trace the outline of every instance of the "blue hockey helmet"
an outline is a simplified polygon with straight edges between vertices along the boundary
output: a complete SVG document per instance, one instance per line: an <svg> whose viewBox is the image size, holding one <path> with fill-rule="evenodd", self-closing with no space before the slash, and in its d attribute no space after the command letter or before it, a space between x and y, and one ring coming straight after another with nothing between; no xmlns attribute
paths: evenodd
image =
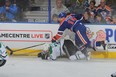
<svg viewBox="0 0 116 77"><path fill-rule="evenodd" d="M78 20L83 20L83 15L81 14L75 14L75 18Z"/></svg>
<svg viewBox="0 0 116 77"><path fill-rule="evenodd" d="M60 18L66 17L66 13L65 12L61 12L58 16Z"/></svg>

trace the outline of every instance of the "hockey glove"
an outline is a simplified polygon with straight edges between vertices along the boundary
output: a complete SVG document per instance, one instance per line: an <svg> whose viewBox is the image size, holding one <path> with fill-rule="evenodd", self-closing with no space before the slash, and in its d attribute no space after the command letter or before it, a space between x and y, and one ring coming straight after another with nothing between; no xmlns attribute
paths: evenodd
<svg viewBox="0 0 116 77"><path fill-rule="evenodd" d="M57 41L52 39L52 43L56 42Z"/></svg>
<svg viewBox="0 0 116 77"><path fill-rule="evenodd" d="M51 42L53 43L56 42L56 37L55 36L53 37Z"/></svg>

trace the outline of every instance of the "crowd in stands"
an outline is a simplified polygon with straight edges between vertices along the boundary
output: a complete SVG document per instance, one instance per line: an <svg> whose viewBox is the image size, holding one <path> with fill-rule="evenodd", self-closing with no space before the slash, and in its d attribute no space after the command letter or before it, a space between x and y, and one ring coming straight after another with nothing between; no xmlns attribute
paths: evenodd
<svg viewBox="0 0 116 77"><path fill-rule="evenodd" d="M57 15L62 12L65 12L79 14L83 14L84 19L83 20L84 23L89 24L116 24L116 9L115 11L116 7L116 0L56 0L56 4L54 5L57 5L53 8L51 8L51 23L52 21L52 17ZM22 9L23 11L26 10L26 9L29 5L29 0L0 0L0 22L17 22L20 20L18 19L23 20L23 18L20 18L24 16L22 15L21 14Z"/></svg>
<svg viewBox="0 0 116 77"><path fill-rule="evenodd" d="M83 14L84 18L83 21L85 24L116 24L116 17L115 13L116 15L116 9L115 11L116 7L115 5L116 3L113 1L116 1L116 0L99 0L101 1L97 0L64 0L66 1L60 0L56 0L56 7L52 9L52 15L50 16L54 16L56 14L57 16L60 12L64 12L67 11L71 13L79 14ZM97 7L96 5L96 2L100 1L99 2L101 3L97 3Z"/></svg>
<svg viewBox="0 0 116 77"><path fill-rule="evenodd" d="M13 5L10 0L1 0L0 9L0 21L3 22L16 22L15 18L17 13L17 7L15 1L14 1Z"/></svg>
<svg viewBox="0 0 116 77"><path fill-rule="evenodd" d="M0 0L0 22L17 22L21 21L22 23L23 19L23 13L22 15L23 12L21 11L25 11L29 5L29 0Z"/></svg>

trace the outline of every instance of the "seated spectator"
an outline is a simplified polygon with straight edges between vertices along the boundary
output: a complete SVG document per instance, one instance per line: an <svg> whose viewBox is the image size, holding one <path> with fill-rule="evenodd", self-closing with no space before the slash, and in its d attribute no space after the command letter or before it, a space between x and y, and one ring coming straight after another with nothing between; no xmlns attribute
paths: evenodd
<svg viewBox="0 0 116 77"><path fill-rule="evenodd" d="M96 11L96 5L95 7L96 2L94 0L90 1L90 3L88 9L87 7L85 11L91 13L93 12L95 15Z"/></svg>
<svg viewBox="0 0 116 77"><path fill-rule="evenodd" d="M17 8L16 4L11 4L10 0L6 0L6 2L4 6L3 7L3 11L2 12L4 13L6 20L6 21L11 22L16 22L15 17L15 16L17 12Z"/></svg>
<svg viewBox="0 0 116 77"><path fill-rule="evenodd" d="M107 7L108 5L111 9L112 15L115 14L116 14L115 12L116 10L116 0L107 0L106 5L107 3Z"/></svg>
<svg viewBox="0 0 116 77"><path fill-rule="evenodd" d="M111 24L116 24L116 15L114 15L112 16L112 20Z"/></svg>
<svg viewBox="0 0 116 77"><path fill-rule="evenodd" d="M113 20L112 21L111 17L106 17L106 24L112 24Z"/></svg>
<svg viewBox="0 0 116 77"><path fill-rule="evenodd" d="M1 13L0 16L0 22L5 22L7 19L4 13Z"/></svg>
<svg viewBox="0 0 116 77"><path fill-rule="evenodd" d="M113 2L113 0L106 0L106 5L110 7L111 9Z"/></svg>
<svg viewBox="0 0 116 77"><path fill-rule="evenodd" d="M4 7L0 7L0 14L2 14L3 8Z"/></svg>
<svg viewBox="0 0 116 77"><path fill-rule="evenodd" d="M95 1L96 2L95 6L99 6L101 0L89 0L89 3L91 1Z"/></svg>
<svg viewBox="0 0 116 77"><path fill-rule="evenodd" d="M77 6L81 7L79 8L84 7L82 8L87 7L89 6L88 0L76 0Z"/></svg>
<svg viewBox="0 0 116 77"><path fill-rule="evenodd" d="M76 1L74 0L65 0L65 5L69 10L71 13L76 13Z"/></svg>
<svg viewBox="0 0 116 77"><path fill-rule="evenodd" d="M89 6L88 0L66 0L65 4L67 4L67 6L70 12L72 13L79 14L83 14L85 10L85 8Z"/></svg>
<svg viewBox="0 0 116 77"><path fill-rule="evenodd" d="M101 14L97 14L95 18L95 24L106 24L106 22L103 18Z"/></svg>
<svg viewBox="0 0 116 77"><path fill-rule="evenodd" d="M76 7L75 11L77 12L74 13L79 14L84 14L86 7L88 7L88 1L86 0L76 0Z"/></svg>
<svg viewBox="0 0 116 77"><path fill-rule="evenodd" d="M101 14L104 19L106 19L107 16L111 16L111 9L108 5L107 7L105 0L101 0L100 5L96 10L97 14Z"/></svg>
<svg viewBox="0 0 116 77"><path fill-rule="evenodd" d="M89 13L87 12L86 11L83 15L84 18L83 18L82 22L86 24L89 24L90 23L89 18Z"/></svg>
<svg viewBox="0 0 116 77"><path fill-rule="evenodd" d="M53 14L52 18L53 22L52 20L51 23L59 23L54 21L58 21L57 20L58 15L57 14Z"/></svg>
<svg viewBox="0 0 116 77"><path fill-rule="evenodd" d="M89 12L89 22L92 24L96 23L95 22L95 15L92 11L90 14Z"/></svg>
<svg viewBox="0 0 116 77"><path fill-rule="evenodd" d="M1 21L3 14L3 12L4 0L0 0L0 21Z"/></svg>
<svg viewBox="0 0 116 77"><path fill-rule="evenodd" d="M62 12L66 12L64 11L69 12L69 10L63 5L62 0L56 0L56 5L51 11L51 19L54 14L60 15L59 14Z"/></svg>

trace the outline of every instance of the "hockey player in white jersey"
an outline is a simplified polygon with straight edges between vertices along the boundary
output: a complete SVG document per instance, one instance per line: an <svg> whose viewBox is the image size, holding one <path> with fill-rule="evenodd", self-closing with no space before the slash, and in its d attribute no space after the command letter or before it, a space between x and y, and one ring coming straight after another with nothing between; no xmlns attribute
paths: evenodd
<svg viewBox="0 0 116 77"><path fill-rule="evenodd" d="M88 37L86 33L87 29L86 31L86 27L82 22L83 16L79 14L80 15L72 14L67 15L63 12L64 13L59 14L59 16L54 18L54 21L58 22L58 21L60 22L60 26L58 30L58 32L52 39L52 43L54 43L59 40L60 40L61 36L62 38L63 32L67 29L68 29L75 33L75 46L71 47L71 42L67 41L66 43L64 39L64 44L61 48L63 47L64 51L69 58L71 59L74 58L72 59L76 58L75 59L79 56L75 55L77 51L81 51L83 53L87 60L90 60L90 51L89 51L86 49L90 47L94 49L95 49L94 47L94 43L91 42ZM69 47L66 47L67 46Z"/></svg>
<svg viewBox="0 0 116 77"><path fill-rule="evenodd" d="M0 67L4 65L6 63L7 59L7 54L5 46L4 47L3 43L0 43Z"/></svg>
<svg viewBox="0 0 116 77"><path fill-rule="evenodd" d="M66 57L71 60L77 60L86 58L85 55L80 52L75 45L72 40L68 38L69 39L62 39L58 42L55 42L49 45L45 45L43 50L39 55L42 59L47 60L55 60L59 57L65 56Z"/></svg>

